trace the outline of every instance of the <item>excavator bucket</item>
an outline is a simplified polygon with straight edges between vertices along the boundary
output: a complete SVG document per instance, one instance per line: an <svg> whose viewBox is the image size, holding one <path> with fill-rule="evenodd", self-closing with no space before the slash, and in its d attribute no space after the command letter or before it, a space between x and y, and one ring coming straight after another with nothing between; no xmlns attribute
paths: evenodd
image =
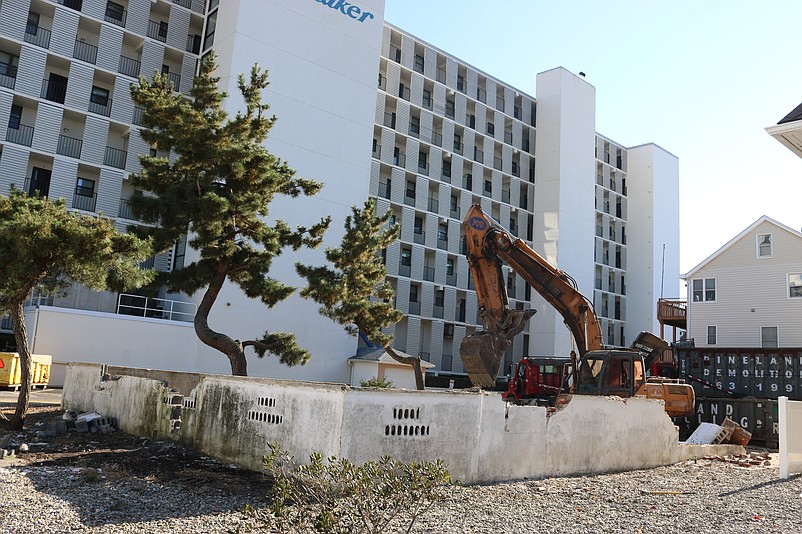
<svg viewBox="0 0 802 534"><path fill-rule="evenodd" d="M481 387L490 387L495 385L496 378L505 353L510 344L509 340L502 339L488 332L483 331L464 338L460 347L460 353L464 368L474 386Z"/></svg>

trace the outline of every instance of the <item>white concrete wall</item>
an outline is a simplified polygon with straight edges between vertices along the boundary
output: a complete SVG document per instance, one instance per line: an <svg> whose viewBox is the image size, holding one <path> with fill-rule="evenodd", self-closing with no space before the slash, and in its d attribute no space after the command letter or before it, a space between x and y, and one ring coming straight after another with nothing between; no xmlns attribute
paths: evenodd
<svg viewBox="0 0 802 534"><path fill-rule="evenodd" d="M101 365L77 363L69 365L62 406L69 410L94 411L117 418L122 430L139 435L177 440L200 452L259 471L268 442L277 441L300 460L315 452L343 457L359 464L388 455L405 462L443 460L454 477L464 483L484 483L533 477L607 472L654 467L705 455L744 451L740 446L690 446L677 444L678 433L659 401L636 398L574 396L566 408L547 418L545 407L508 406L497 393L451 391L361 390L342 385L203 375L194 389L185 393L179 431L170 433L169 389L158 380L128 376L101 378Z"/></svg>
<svg viewBox="0 0 802 534"><path fill-rule="evenodd" d="M627 195L628 199L627 242L627 312L625 332L626 339L633 340L641 330L659 334L659 325L656 313L656 303L658 298L679 298L679 163L676 157L653 143L628 149ZM663 245L665 245L665 267L663 271Z"/></svg>
<svg viewBox="0 0 802 534"><path fill-rule="evenodd" d="M537 139L535 157L534 229L533 242L534 249L553 265L567 272L577 281L580 292L585 295L592 295L594 286L595 184L595 88L579 77L561 67L537 74ZM561 316L541 298L535 298L537 314L530 322L530 354L567 356L572 348L571 336Z"/></svg>

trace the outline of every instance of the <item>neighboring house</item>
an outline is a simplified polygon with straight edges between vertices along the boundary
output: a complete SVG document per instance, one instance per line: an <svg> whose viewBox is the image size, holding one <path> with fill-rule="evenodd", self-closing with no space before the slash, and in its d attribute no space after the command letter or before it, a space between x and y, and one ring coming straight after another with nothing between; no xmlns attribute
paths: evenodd
<svg viewBox="0 0 802 534"><path fill-rule="evenodd" d="M696 346L749 347L802 347L802 234L764 215L758 220L693 269L682 277L687 282L688 338L694 338Z"/></svg>

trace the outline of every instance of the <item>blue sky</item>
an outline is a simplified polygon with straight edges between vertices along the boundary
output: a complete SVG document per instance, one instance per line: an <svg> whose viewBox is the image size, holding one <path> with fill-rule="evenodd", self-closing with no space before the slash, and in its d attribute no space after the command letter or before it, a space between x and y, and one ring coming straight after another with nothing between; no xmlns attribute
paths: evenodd
<svg viewBox="0 0 802 534"><path fill-rule="evenodd" d="M627 147L652 141L680 158L680 272L687 272L763 215L767 215L797 230L802 229L802 204L796 194L802 187L802 161L764 131L802 102L802 0L755 2L732 0L673 1L505 0L386 0L385 20L507 83L534 96L536 74L560 65L575 73L582 71L596 90L596 131Z"/></svg>

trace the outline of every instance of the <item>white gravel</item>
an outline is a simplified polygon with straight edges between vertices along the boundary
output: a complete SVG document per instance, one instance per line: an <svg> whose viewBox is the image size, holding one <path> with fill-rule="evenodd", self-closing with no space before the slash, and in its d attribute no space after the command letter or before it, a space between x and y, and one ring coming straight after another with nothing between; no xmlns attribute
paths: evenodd
<svg viewBox="0 0 802 534"><path fill-rule="evenodd" d="M779 481L776 460L772 466L744 468L719 460L700 460L649 470L594 476L544 479L492 485L448 488L446 501L436 505L417 521L412 532L485 533L617 532L626 533L756 533L769 532L802 533L802 475ZM242 512L248 502L243 496L173 484L159 484L151 480L100 472L98 476L78 467L9 466L0 461L0 533L61 533L82 532L105 533L219 533L250 531L255 524Z"/></svg>

